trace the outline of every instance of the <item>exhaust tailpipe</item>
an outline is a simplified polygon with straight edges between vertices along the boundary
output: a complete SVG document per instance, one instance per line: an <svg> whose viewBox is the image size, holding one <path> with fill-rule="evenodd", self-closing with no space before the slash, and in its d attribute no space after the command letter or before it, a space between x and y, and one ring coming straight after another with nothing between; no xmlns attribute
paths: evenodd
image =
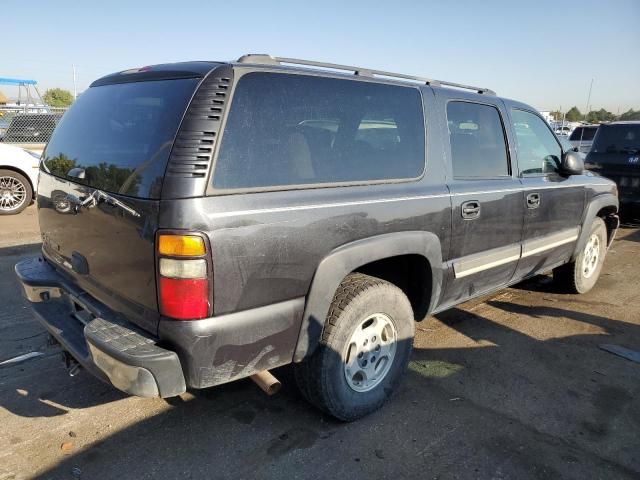
<svg viewBox="0 0 640 480"><path fill-rule="evenodd" d="M252 380L269 396L273 395L279 391L281 387L281 382L272 375L268 370L265 370L250 376L251 380Z"/></svg>

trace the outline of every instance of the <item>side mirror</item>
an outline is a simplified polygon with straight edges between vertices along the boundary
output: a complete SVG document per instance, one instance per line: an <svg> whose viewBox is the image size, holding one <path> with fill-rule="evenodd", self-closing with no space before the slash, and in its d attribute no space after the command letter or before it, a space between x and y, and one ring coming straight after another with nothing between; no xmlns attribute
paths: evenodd
<svg viewBox="0 0 640 480"><path fill-rule="evenodd" d="M585 168L583 159L581 155L577 152L571 150L563 153L563 154L560 166L560 173L568 176L573 175L580 175L584 173Z"/></svg>

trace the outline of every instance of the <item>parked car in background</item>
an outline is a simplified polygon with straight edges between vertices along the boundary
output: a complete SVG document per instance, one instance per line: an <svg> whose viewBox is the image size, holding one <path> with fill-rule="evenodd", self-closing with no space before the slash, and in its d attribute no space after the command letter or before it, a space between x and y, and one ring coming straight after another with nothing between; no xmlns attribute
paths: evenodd
<svg viewBox="0 0 640 480"><path fill-rule="evenodd" d="M557 127L555 130L556 135L561 136L568 136L571 132L572 131L571 127L567 126L560 126L562 127Z"/></svg>
<svg viewBox="0 0 640 480"><path fill-rule="evenodd" d="M640 121L619 121L600 125L593 141L593 145L585 160L585 166L589 169L616 182L618 189L622 212L626 216L631 215L637 215L640 210Z"/></svg>
<svg viewBox="0 0 640 480"><path fill-rule="evenodd" d="M16 214L21 212L32 202L37 185L40 154L14 146L0 143L0 215Z"/></svg>
<svg viewBox="0 0 640 480"><path fill-rule="evenodd" d="M205 388L248 377L269 378L268 371L291 362L300 391L313 405L342 420L353 420L378 409L398 386L409 362L417 320L551 269L556 282L569 292L585 293L595 285L618 224L615 183L587 172L577 151L563 149L547 122L531 106L499 97L489 89L340 65L251 54L231 63L193 62L155 66L113 74L96 81L68 110L43 153L38 199L43 254L16 264L16 273L41 323L74 359L101 378L134 396L173 397L190 388Z"/></svg>
<svg viewBox="0 0 640 480"><path fill-rule="evenodd" d="M579 126L574 129L569 137L569 140L573 146L577 148L579 152L587 154L590 151L596 131L598 130L599 125L585 125L583 126Z"/></svg>

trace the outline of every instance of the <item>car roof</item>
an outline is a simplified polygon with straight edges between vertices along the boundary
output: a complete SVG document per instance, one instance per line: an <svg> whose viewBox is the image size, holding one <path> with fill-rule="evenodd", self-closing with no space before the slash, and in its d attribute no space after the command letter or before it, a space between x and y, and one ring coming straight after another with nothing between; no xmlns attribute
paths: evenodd
<svg viewBox="0 0 640 480"><path fill-rule="evenodd" d="M204 61L189 61L187 62L180 62L152 65L128 69L110 74L100 78L93 82L90 87L112 84L151 80L190 78L199 78L203 77L209 72L221 64L220 62Z"/></svg>

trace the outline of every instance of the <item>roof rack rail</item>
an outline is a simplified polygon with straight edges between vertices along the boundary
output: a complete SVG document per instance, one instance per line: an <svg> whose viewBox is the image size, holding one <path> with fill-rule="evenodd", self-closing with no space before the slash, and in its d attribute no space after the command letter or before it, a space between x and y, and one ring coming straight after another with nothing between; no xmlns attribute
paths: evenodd
<svg viewBox="0 0 640 480"><path fill-rule="evenodd" d="M266 54L248 54L241 57L236 61L239 63L245 63L275 65L280 65L284 64L309 66L326 69L350 71L359 76L368 77L379 77L394 78L415 81L434 86L444 86L470 90L474 91L480 94L491 95L497 94L491 89L438 80L422 77L359 67L300 59L284 57L276 57Z"/></svg>

